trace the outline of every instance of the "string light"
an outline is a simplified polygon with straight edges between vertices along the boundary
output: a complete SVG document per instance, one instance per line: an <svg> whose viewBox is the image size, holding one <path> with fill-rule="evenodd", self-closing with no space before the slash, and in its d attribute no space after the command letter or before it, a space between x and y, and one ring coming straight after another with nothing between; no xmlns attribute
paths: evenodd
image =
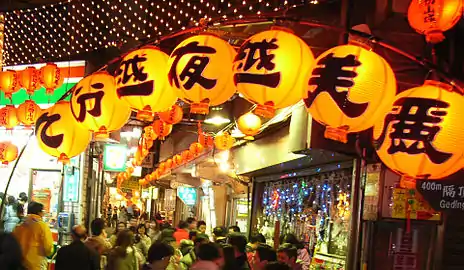
<svg viewBox="0 0 464 270"><path fill-rule="evenodd" d="M88 1L68 0L68 1L37 8L5 12L5 27L3 65L11 65L50 61L67 60L59 58L74 56L80 52L86 52L121 44L131 39L144 41L187 28L193 25L199 25L200 19L205 18L208 22L215 18L231 19L242 18L247 15L258 15L273 11L287 8L291 5L299 5L306 1L298 0L281 2L277 1L267 2L265 6L262 0L238 0L220 1L202 0L198 2L167 0L160 1L156 4L151 0L135 0L131 2L120 0L110 0ZM316 3L319 1L310 1Z"/></svg>

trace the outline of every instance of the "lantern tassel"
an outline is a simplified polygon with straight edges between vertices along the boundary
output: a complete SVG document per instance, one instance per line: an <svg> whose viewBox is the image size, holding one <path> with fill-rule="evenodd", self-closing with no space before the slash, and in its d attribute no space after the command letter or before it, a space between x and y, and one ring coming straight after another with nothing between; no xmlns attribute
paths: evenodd
<svg viewBox="0 0 464 270"><path fill-rule="evenodd" d="M433 31L427 32L426 35L426 40L428 43L435 44L442 42L445 38L442 31L434 30Z"/></svg>

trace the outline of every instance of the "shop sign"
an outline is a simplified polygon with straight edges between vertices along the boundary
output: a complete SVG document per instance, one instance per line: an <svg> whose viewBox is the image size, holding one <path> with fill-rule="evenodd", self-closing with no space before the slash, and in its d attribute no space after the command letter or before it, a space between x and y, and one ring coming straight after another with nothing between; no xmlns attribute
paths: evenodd
<svg viewBox="0 0 464 270"><path fill-rule="evenodd" d="M37 202L42 204L44 207L44 209L43 209L45 213L50 213L50 207L51 207L50 203L51 197L51 193L50 189L41 189L37 190L33 190L32 192L32 196L31 201Z"/></svg>
<svg viewBox="0 0 464 270"><path fill-rule="evenodd" d="M425 220L434 221L438 221L441 219L441 215L433 210L420 194L416 192L403 188L393 188L392 195L391 217L401 219Z"/></svg>
<svg viewBox="0 0 464 270"><path fill-rule="evenodd" d="M165 192L165 211L174 211L175 209L176 203L176 199L175 190L173 189L166 189Z"/></svg>
<svg viewBox="0 0 464 270"><path fill-rule="evenodd" d="M416 188L418 191L431 206L434 209L438 211L449 212L464 212L464 184L461 179L454 179L435 181L416 181Z"/></svg>
<svg viewBox="0 0 464 270"><path fill-rule="evenodd" d="M65 171L70 173L66 173L64 177L63 196L63 201L68 202L78 202L79 200L79 195L80 177L79 170L76 168L72 166L65 166Z"/></svg>
<svg viewBox="0 0 464 270"><path fill-rule="evenodd" d="M122 172L126 170L127 152L128 150L126 145L116 144L106 144L104 148L103 162L104 164L104 171L113 171Z"/></svg>
<svg viewBox="0 0 464 270"><path fill-rule="evenodd" d="M141 198L144 199L151 199L151 193L152 189L143 189L141 194Z"/></svg>
<svg viewBox="0 0 464 270"><path fill-rule="evenodd" d="M149 152L147 156L146 156L142 162L141 167L144 168L153 168L154 160L154 152Z"/></svg>
<svg viewBox="0 0 464 270"><path fill-rule="evenodd" d="M180 186L182 187L177 188L177 196L188 206L193 206L196 204L197 196L196 189L192 187L186 187Z"/></svg>
<svg viewBox="0 0 464 270"><path fill-rule="evenodd" d="M131 178L124 181L121 185L121 189L124 190L124 189L132 191L133 190L138 190L140 189L139 180L137 178L133 177L131 177Z"/></svg>
<svg viewBox="0 0 464 270"><path fill-rule="evenodd" d="M378 215L379 197L380 178L381 168L381 164L368 164L367 167L367 172L365 182L364 196L363 219L373 221L377 220Z"/></svg>

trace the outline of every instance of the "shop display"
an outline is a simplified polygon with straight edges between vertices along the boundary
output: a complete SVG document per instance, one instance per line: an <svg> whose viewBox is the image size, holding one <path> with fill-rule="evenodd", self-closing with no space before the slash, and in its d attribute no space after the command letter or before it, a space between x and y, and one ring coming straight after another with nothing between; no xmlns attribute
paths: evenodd
<svg viewBox="0 0 464 270"><path fill-rule="evenodd" d="M339 256L346 256L350 215L350 190L352 175L352 170L338 170L330 173L326 173L304 178L288 179L276 182L266 183L262 200L263 210L261 217L263 221L260 231L265 235L268 240L274 238L274 231L273 224L280 220L280 236L289 233L294 233L298 239L303 239L309 250L315 253Z"/></svg>

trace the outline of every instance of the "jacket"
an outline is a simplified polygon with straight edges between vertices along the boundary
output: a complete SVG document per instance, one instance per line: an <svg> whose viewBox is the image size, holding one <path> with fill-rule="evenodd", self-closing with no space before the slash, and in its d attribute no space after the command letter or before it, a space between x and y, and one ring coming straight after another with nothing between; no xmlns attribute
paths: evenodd
<svg viewBox="0 0 464 270"><path fill-rule="evenodd" d="M218 270L220 269L218 265L214 262L210 261L200 260L193 264L192 267L189 269L194 270Z"/></svg>
<svg viewBox="0 0 464 270"><path fill-rule="evenodd" d="M128 247L126 251L126 256L124 256L119 248L119 247L112 249L109 253L107 270L138 270L139 268L139 263L137 259L135 247Z"/></svg>
<svg viewBox="0 0 464 270"><path fill-rule="evenodd" d="M100 266L103 270L106 265L107 259L106 255L107 255L112 246L108 240L101 236L93 236L88 238L86 238L88 239L84 242L86 246L96 251L99 256Z"/></svg>
<svg viewBox="0 0 464 270"><path fill-rule="evenodd" d="M304 247L303 249L299 249L297 254L297 260L302 266L302 270L309 270L309 267L311 262L311 258L308 252Z"/></svg>
<svg viewBox="0 0 464 270"><path fill-rule="evenodd" d="M187 270L191 268L193 264L197 261L197 257L194 251L194 249L193 249L181 259L180 264L180 268L183 270Z"/></svg>
<svg viewBox="0 0 464 270"><path fill-rule="evenodd" d="M82 241L73 241L70 245L64 246L59 249L56 257L55 270L100 270L100 263L98 253L85 245Z"/></svg>
<svg viewBox="0 0 464 270"><path fill-rule="evenodd" d="M179 245L183 239L189 239L189 232L187 230L178 228L174 233L173 236L176 240Z"/></svg>
<svg viewBox="0 0 464 270"><path fill-rule="evenodd" d="M5 214L3 219L4 221L4 232L6 232L11 233L15 228L20 221L20 220L17 214L17 210L12 206L14 205L7 205L6 208Z"/></svg>
<svg viewBox="0 0 464 270"><path fill-rule="evenodd" d="M47 224L43 222L41 217L33 214L29 214L26 219L21 225L17 226L13 233L20 245L22 249L23 258L26 269L33 270L39 270L46 269L47 265L46 257L52 255L54 250L53 240L51 232Z"/></svg>
<svg viewBox="0 0 464 270"><path fill-rule="evenodd" d="M192 240L184 239L182 239L180 244L180 248L179 248L183 256L187 255L194 247L194 242Z"/></svg>

